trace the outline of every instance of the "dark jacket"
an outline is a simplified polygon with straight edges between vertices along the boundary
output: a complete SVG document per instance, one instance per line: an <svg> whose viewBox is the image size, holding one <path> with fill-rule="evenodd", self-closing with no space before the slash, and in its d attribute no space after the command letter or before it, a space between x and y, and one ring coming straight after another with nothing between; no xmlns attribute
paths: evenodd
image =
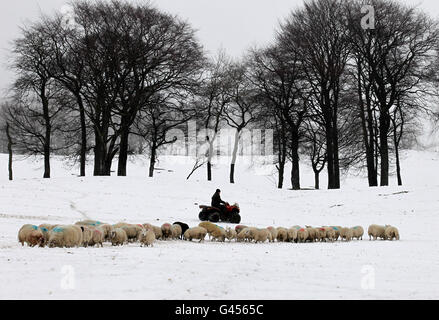
<svg viewBox="0 0 439 320"><path fill-rule="evenodd" d="M217 208L221 206L221 204L225 204L225 203L221 198L219 193L218 192L214 192L216 193L212 196L211 206L213 207L217 207Z"/></svg>

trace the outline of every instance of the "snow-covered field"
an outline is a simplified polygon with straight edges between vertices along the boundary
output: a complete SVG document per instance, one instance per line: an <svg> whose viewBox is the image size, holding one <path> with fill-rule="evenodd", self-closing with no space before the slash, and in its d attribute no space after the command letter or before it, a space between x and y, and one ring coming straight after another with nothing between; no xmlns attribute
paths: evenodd
<svg viewBox="0 0 439 320"><path fill-rule="evenodd" d="M439 299L439 153L411 151L403 159L404 187L397 187L392 176L392 186L384 188L367 188L367 179L351 174L344 178L341 191L312 190L313 176L306 164L301 167L302 187L309 190L296 191L276 189L271 167L251 166L237 162L236 185L228 184L228 167L226 163L213 168L214 182L206 182L204 168L200 169L187 182L186 177L192 166L191 161L170 157L161 161L153 179L147 178L147 159L136 158L128 167L128 177L77 177L77 168L69 168L56 158L52 164L52 180L42 180L42 163L29 160L14 162L15 181L7 181L7 156L0 154L0 189L0 299L339 299ZM165 222L183 221L194 227L198 222L198 204L207 204L216 188L221 188L223 200L240 203L243 224L261 227L303 225L362 225L366 231L369 224L392 224L400 229L401 241L369 241L366 235L363 241L300 244L288 243L230 243L170 241L159 241L151 248L144 248L135 243L123 247L85 248L59 249L21 247L17 241L18 228L24 224L59 223L68 224L88 217L110 223L122 221L160 225ZM324 188L327 179L322 175L321 180Z"/></svg>

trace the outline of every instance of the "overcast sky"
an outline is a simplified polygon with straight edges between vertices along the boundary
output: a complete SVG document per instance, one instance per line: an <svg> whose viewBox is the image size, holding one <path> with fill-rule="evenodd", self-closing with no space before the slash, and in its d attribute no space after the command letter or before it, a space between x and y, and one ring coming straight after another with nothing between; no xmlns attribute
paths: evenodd
<svg viewBox="0 0 439 320"><path fill-rule="evenodd" d="M237 58L249 47L256 44L263 45L271 40L279 21L287 16L290 11L302 4L304 0L153 0L152 2L155 6L168 12L176 14L190 22L194 28L198 30L198 37L208 52L215 53L221 46L229 54ZM11 41L19 35L19 26L26 22L37 19L40 13L49 13L60 10L69 0L13 0L11 1L0 1L0 90L3 91L11 83L13 76L7 67L9 52ZM439 0L399 0L403 2L418 5L431 15L439 18Z"/></svg>

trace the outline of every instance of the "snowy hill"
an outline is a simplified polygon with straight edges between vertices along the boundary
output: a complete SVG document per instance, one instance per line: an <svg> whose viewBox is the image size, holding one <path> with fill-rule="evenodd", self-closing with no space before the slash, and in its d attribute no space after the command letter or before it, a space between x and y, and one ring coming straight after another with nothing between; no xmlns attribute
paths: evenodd
<svg viewBox="0 0 439 320"><path fill-rule="evenodd" d="M206 182L205 168L199 169L189 180L185 180L193 165L190 160L177 157L162 158L153 179L147 178L147 159L136 158L129 164L127 177L91 177L91 162L87 178L76 177L78 170L65 165L60 159L53 159L51 180L42 180L42 162L29 159L14 162L14 182L7 181L7 155L0 155L0 168L4 168L0 177L0 299L38 298L43 299L305 299L396 299L439 298L439 241L436 233L439 222L439 153L410 151L402 159L404 187L368 188L366 178L351 173L342 180L342 190L313 190L313 173L305 164L301 169L302 186L306 191L276 190L273 166L258 166L238 160L235 185L228 184L228 162L214 166L212 182ZM399 227L401 241L369 241L367 235L359 241L328 243L219 243L213 242L157 241L153 248L141 248L136 243L117 248L105 243L104 248L49 249L21 247L17 241L17 232L21 225L46 223L69 224L84 218L96 219L110 223L122 221L160 225L165 222L183 221L194 227L198 222L198 204L207 204L216 188L221 188L223 200L240 203L243 224L258 227L304 225L322 225L363 226L366 232L369 224L391 224ZM65 287L67 276L72 276L73 285ZM326 177L322 173L321 181L323 188ZM284 185L289 186L288 177Z"/></svg>

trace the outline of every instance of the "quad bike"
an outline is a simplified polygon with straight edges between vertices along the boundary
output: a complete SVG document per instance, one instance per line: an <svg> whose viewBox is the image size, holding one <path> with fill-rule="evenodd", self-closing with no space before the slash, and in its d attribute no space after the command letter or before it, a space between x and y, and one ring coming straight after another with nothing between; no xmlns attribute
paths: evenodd
<svg viewBox="0 0 439 320"><path fill-rule="evenodd" d="M230 205L227 202L223 210L219 208L214 207L210 206L200 205L199 208L202 209L198 216L201 221L220 222L219 221L232 223L236 224L240 223L241 219L240 214L239 216L240 210L238 204Z"/></svg>

